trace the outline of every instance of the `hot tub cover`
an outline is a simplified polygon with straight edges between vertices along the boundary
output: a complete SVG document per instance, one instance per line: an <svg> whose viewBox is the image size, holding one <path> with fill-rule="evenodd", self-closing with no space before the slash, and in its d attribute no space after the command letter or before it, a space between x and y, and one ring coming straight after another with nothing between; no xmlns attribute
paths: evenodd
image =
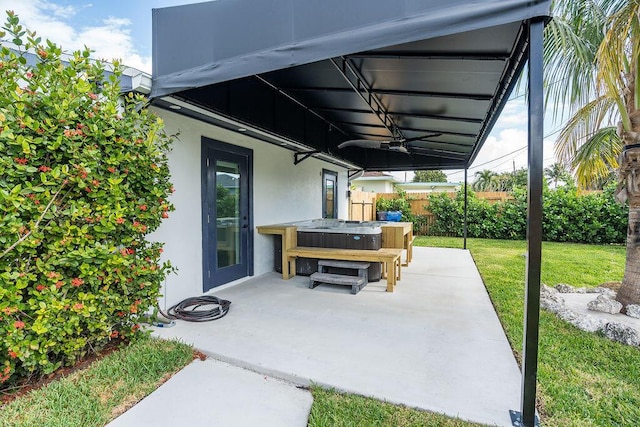
<svg viewBox="0 0 640 427"><path fill-rule="evenodd" d="M548 16L551 0L273 0L268 1L220 0L153 10L153 77L152 96L161 107L167 95L298 143L311 150L342 158L367 170L405 170L464 167L472 162L501 110L525 62L528 36L526 26L529 19ZM441 134L420 142L421 152L411 154L355 147L338 150L339 143L352 139L388 140L394 133L399 137L412 138L427 134Z"/></svg>

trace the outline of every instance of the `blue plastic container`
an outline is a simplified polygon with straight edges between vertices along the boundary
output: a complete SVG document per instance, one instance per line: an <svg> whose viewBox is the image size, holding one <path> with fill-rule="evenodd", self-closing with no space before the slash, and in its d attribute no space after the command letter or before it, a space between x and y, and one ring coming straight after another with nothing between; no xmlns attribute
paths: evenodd
<svg viewBox="0 0 640 427"><path fill-rule="evenodd" d="M402 215L400 211L387 211L386 217L387 221L398 222L400 222L401 218L401 214Z"/></svg>

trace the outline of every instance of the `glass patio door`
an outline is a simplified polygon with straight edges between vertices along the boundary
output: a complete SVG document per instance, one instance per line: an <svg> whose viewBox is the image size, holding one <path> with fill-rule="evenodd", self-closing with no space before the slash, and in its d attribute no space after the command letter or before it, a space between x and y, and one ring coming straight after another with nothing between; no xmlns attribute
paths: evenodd
<svg viewBox="0 0 640 427"><path fill-rule="evenodd" d="M203 185L203 237L204 291L212 288L252 274L253 266L252 229L250 216L251 196L250 188L252 151L246 149L203 138L203 165L206 170Z"/></svg>

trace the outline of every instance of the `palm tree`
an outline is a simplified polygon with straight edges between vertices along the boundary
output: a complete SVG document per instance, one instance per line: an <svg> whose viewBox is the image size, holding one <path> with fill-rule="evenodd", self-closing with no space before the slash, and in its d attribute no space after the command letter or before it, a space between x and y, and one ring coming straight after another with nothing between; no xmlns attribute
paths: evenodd
<svg viewBox="0 0 640 427"><path fill-rule="evenodd" d="M494 178L496 175L493 171L486 169L481 171L475 172L475 179L473 185L473 189L477 191L488 191L492 190L492 187L494 182Z"/></svg>
<svg viewBox="0 0 640 427"><path fill-rule="evenodd" d="M636 85L640 71L640 0L561 0L554 3L554 21L547 27L545 53L547 63L548 101L560 105L568 105L570 117L559 136L556 151L560 157L575 166L579 184L584 185L609 173L612 168L619 168L619 195L629 201L629 222L625 271L622 286L616 298L624 305L640 304L640 85ZM565 111L559 107L560 115ZM620 162L616 161L620 152Z"/></svg>
<svg viewBox="0 0 640 427"><path fill-rule="evenodd" d="M554 188L557 188L559 180L565 182L569 175L564 165L560 162L556 162L549 167L545 168L544 173L548 180L554 184Z"/></svg>

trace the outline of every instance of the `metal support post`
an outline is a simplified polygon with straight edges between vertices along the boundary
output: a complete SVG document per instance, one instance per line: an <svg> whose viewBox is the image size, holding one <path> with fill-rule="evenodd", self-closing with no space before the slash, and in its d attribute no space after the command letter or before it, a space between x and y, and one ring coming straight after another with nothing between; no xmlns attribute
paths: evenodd
<svg viewBox="0 0 640 427"><path fill-rule="evenodd" d="M542 224L543 151L543 38L544 20L530 21L529 34L530 39L528 69L529 98L528 155L528 211L527 234L527 265L525 287L525 302L522 373L521 418L519 425L523 427L534 427L537 421L535 412L538 348L539 326Z"/></svg>
<svg viewBox="0 0 640 427"><path fill-rule="evenodd" d="M468 170L467 165L465 165L464 174L464 234L463 247L466 251L467 247L467 243L468 223L468 188L467 190L468 184Z"/></svg>

